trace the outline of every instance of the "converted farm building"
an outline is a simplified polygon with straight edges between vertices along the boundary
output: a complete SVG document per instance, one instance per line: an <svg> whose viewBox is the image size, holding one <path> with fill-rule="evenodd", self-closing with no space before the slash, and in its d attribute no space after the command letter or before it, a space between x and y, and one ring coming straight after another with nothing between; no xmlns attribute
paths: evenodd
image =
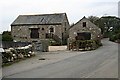
<svg viewBox="0 0 120 80"><path fill-rule="evenodd" d="M93 50L97 48L102 45L101 42L101 29L97 26L94 24L89 20L85 17L82 18L82 19L78 21L75 25L71 26L71 28L69 30L69 34L68 45L68 49L71 50L71 49L74 50Z"/></svg>
<svg viewBox="0 0 120 80"><path fill-rule="evenodd" d="M12 36L15 41L31 42L40 42L38 41L50 38L53 38L54 40L62 43L65 40L67 40L67 35L66 33L68 32L66 32L69 27L70 27L69 24L66 13L58 13L56 14L48 14L32 15L19 15L11 25Z"/></svg>
<svg viewBox="0 0 120 80"><path fill-rule="evenodd" d="M82 40L89 40L94 39L92 40L97 39L101 37L101 29L90 21L85 17L83 17L83 18L70 28L69 33L69 39L72 40L77 40L75 39Z"/></svg>

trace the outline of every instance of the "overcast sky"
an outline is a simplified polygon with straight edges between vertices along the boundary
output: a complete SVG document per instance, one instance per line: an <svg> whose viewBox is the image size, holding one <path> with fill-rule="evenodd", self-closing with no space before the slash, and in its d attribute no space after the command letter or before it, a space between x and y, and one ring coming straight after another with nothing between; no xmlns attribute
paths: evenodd
<svg viewBox="0 0 120 80"><path fill-rule="evenodd" d="M35 14L41 14L58 13L65 13L63 12L67 13L67 14L70 24L72 23L76 23L79 20L84 16L88 17L89 16L94 15L92 16L97 16L99 17L107 15L114 16L118 16L118 1L120 0L0 0L0 33L6 30L11 30L10 24L16 19L18 15Z"/></svg>

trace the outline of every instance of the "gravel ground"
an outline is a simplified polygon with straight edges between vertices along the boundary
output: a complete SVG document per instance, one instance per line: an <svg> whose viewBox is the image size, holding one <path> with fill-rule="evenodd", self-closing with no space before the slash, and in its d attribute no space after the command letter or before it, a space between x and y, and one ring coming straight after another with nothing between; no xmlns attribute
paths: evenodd
<svg viewBox="0 0 120 80"><path fill-rule="evenodd" d="M36 52L36 56L34 57L9 66L3 68L3 77L8 78L118 78L118 45L119 44L108 41L108 39L104 39L102 40L103 46L99 48L96 50L83 52L71 51L65 51L47 52Z"/></svg>
<svg viewBox="0 0 120 80"><path fill-rule="evenodd" d="M36 54L36 56L28 59L26 60L21 61L17 63L13 64L9 66L7 66L3 68L2 69L2 75L3 77L6 76L22 72L23 71L25 71L36 68L37 67L49 64L60 61L64 59L72 57L80 54L84 53L86 52L81 52L67 51L59 51L55 52L35 52ZM41 59L45 59L46 60L41 60Z"/></svg>

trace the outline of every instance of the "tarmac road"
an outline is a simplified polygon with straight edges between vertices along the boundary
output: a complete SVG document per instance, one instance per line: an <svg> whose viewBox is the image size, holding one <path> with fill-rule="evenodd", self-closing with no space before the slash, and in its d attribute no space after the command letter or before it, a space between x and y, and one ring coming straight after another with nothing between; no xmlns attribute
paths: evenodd
<svg viewBox="0 0 120 80"><path fill-rule="evenodd" d="M19 72L14 74L10 74L6 76L3 77L8 78L118 78L118 45L119 44L108 41L108 39L104 39L102 40L103 46L99 48L96 50L92 51L88 51L84 53L75 55L71 57L68 57L64 59L62 59L58 61L49 63L50 64L42 65L38 65L35 67L31 69ZM75 52L69 51L69 54L82 53L80 52ZM64 50L62 53L66 53Z"/></svg>

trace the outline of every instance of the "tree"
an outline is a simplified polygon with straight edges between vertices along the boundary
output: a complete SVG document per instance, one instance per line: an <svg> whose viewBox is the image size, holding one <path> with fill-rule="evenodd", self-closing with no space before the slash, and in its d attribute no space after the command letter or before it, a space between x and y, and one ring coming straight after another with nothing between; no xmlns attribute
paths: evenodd
<svg viewBox="0 0 120 80"><path fill-rule="evenodd" d="M99 25L97 23L100 18L96 16L89 16L88 19L93 23L97 25Z"/></svg>
<svg viewBox="0 0 120 80"><path fill-rule="evenodd" d="M109 37L118 33L119 33L120 29L120 19L114 16L104 16L100 18L99 21L99 26L102 30L105 37Z"/></svg>
<svg viewBox="0 0 120 80"><path fill-rule="evenodd" d="M11 35L11 32L9 31L4 31L2 34L2 41L13 41L13 39Z"/></svg>
<svg viewBox="0 0 120 80"><path fill-rule="evenodd" d="M101 33L104 34L104 25L102 24L103 22L103 20L100 20L102 19L96 16L89 16L88 19L93 23L98 26L101 30Z"/></svg>
<svg viewBox="0 0 120 80"><path fill-rule="evenodd" d="M96 16L89 16L88 18L89 20L100 28L101 28L101 33L102 33L104 37L110 37L110 36L118 34L120 31L120 18L113 16L104 16L100 18Z"/></svg>

